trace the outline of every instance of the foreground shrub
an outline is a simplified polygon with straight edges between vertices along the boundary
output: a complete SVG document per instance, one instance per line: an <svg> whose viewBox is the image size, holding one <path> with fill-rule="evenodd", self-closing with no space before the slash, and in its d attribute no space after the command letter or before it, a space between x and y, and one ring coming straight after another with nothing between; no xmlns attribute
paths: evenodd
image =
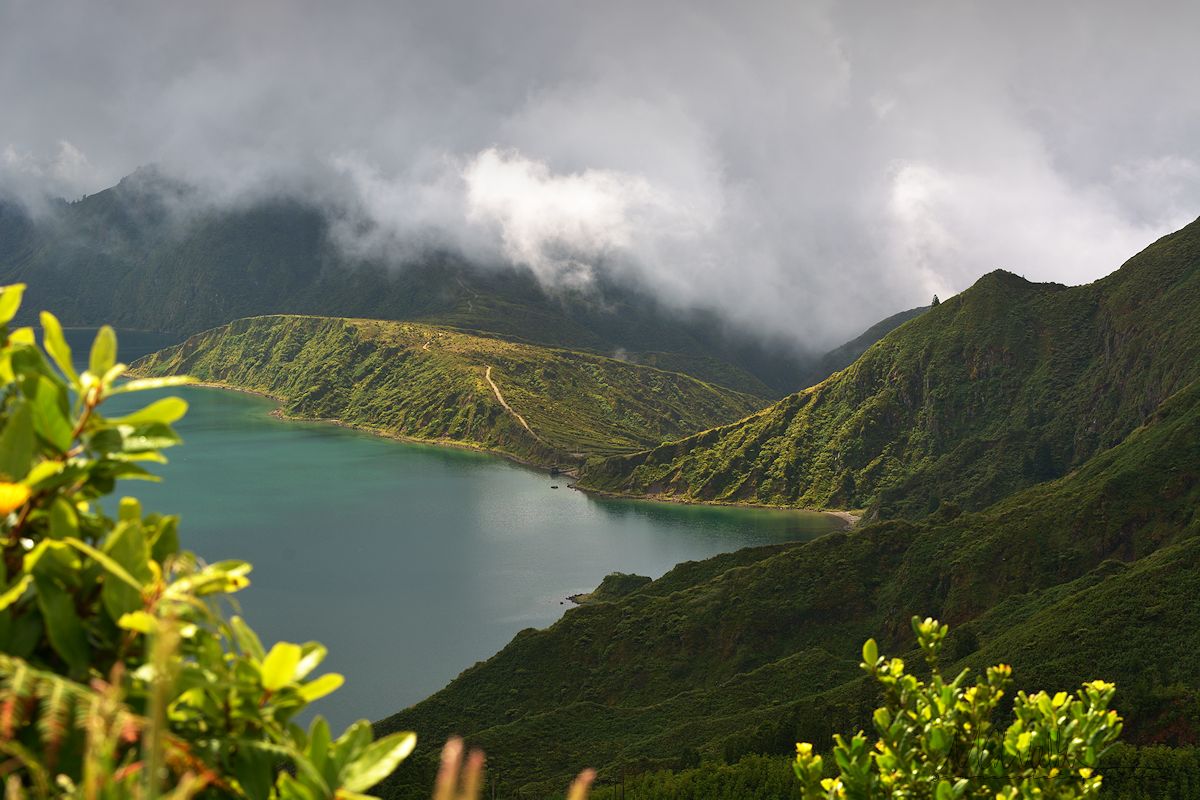
<svg viewBox="0 0 1200 800"><path fill-rule="evenodd" d="M862 731L849 739L836 735L833 756L837 775L824 777L825 765L810 743L798 743L794 769L807 798L931 798L935 800L1041 798L1090 798L1098 796L1102 782L1097 766L1119 736L1122 724L1117 712L1107 709L1116 687L1100 680L1087 683L1074 695L1018 692L1013 703L1013 721L1003 730L992 722L1011 683L1011 670L1006 664L992 667L972 685L967 685L968 669L947 683L938 669L939 654L949 628L934 620L913 618L913 628L931 674L927 683L908 673L901 658L880 658L874 639L863 645L863 668L881 685L885 702L872 716L877 739L871 744Z"/></svg>
<svg viewBox="0 0 1200 800"><path fill-rule="evenodd" d="M267 650L244 620L222 614L221 603L248 584L249 564L233 560L208 565L179 547L176 517L145 513L135 499L121 499L114 518L99 502L123 478L155 479L144 466L164 460L160 451L180 442L171 425L186 413L186 401L167 396L121 417L104 417L101 406L110 396L181 384L182 378L122 381L125 365L116 363L116 336L110 327L95 336L86 370L77 371L59 322L47 312L41 316L44 353L30 328L9 329L24 290L20 285L0 288L0 754L6 796L106 798L209 795L260 798L356 798L388 774L416 745L413 733L397 733L374 742L368 722L360 720L336 738L320 716L305 731L294 720L312 702L337 689L343 678L332 673L311 678L327 652L319 643L278 643Z"/></svg>

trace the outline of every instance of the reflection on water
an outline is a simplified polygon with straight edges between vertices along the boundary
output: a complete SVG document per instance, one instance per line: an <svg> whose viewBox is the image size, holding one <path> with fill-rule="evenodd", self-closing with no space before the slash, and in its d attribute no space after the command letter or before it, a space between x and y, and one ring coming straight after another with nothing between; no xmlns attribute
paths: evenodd
<svg viewBox="0 0 1200 800"><path fill-rule="evenodd" d="M711 529L721 531L748 527L775 540L802 540L831 531L830 515L815 512L715 506L588 496L599 510L617 517L632 517L643 518L656 523L671 525L685 524L691 530Z"/></svg>
<svg viewBox="0 0 1200 800"><path fill-rule="evenodd" d="M549 625L563 613L567 594L593 589L609 571L633 572L657 577L677 563L743 547L811 537L840 526L840 521L825 515L599 499L566 488L567 481L471 451L398 443L330 425L281 421L269 415L274 403L259 397L211 389L175 390L190 401L191 411L178 427L187 444L168 452L163 484L124 483L119 490L142 497L148 509L181 514L184 544L209 559L242 558L255 564L251 587L242 596L243 609L265 639L319 640L330 646L329 668L347 674L347 685L319 706L339 726L357 717L378 718L428 696L474 662L492 655L523 627ZM113 399L112 414L152 398L128 394Z"/></svg>

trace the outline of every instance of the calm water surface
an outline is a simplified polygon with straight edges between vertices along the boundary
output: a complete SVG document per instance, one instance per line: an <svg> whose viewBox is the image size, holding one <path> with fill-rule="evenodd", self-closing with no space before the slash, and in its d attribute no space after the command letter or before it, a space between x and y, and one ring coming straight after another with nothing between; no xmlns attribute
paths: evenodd
<svg viewBox="0 0 1200 800"><path fill-rule="evenodd" d="M265 640L321 641L331 648L327 668L346 674L346 686L317 705L338 726L360 717L377 719L430 695L470 665L495 653L521 628L551 625L565 610L565 596L594 588L606 573L619 570L658 577L675 564L747 546L813 537L840 525L825 515L596 499L566 488L567 481L474 452L394 442L332 425L283 421L269 415L275 404L264 398L212 389L175 390L192 404L188 416L176 426L187 443L168 452L169 464L158 468L163 484L125 482L120 490L140 497L148 509L181 514L183 543L208 559L240 558L254 563L251 587L240 595L245 614ZM122 333L123 345L136 344L140 338ZM151 398L146 392L132 402L139 406ZM125 348L124 360L138 355Z"/></svg>

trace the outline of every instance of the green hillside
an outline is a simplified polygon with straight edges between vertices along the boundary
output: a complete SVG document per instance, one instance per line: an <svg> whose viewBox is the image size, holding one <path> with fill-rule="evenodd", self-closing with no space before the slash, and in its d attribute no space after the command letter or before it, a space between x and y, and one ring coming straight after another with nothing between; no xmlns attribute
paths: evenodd
<svg viewBox="0 0 1200 800"><path fill-rule="evenodd" d="M953 623L949 651L957 666L1011 662L1021 685L1065 689L1097 675L1118 682L1118 707L1129 720L1126 738L1135 743L1193 743L1200 737L1200 691L1191 657L1200 647L1200 537L1200 380L1177 393L1123 442L1064 478L1027 489L981 512L957 514L946 510L920 523L894 520L800 544L751 549L680 567L626 595L574 609L550 629L523 631L497 656L468 670L435 696L378 724L382 731L414 727L433 741L454 730L483 746L510 784L538 797L580 764L602 765L602 776L733 760L749 753L787 754L796 740L826 742L832 733L863 725L876 700L857 667L860 642L876 635L884 652L905 652L911 645L910 615L933 615ZM393 797L425 782L433 765L426 750L424 765L394 776Z"/></svg>
<svg viewBox="0 0 1200 800"><path fill-rule="evenodd" d="M588 466L580 484L607 491L698 500L815 507L870 508L880 517L923 516L948 501L967 509L980 509L1014 491L1069 472L1123 439L1165 399L1200 374L1200 222L1154 243L1107 278L1081 287L1031 283L1009 272L992 272L966 291L894 330L845 370L742 421L651 450Z"/></svg>
<svg viewBox="0 0 1200 800"><path fill-rule="evenodd" d="M799 387L810 360L785 348L763 345L753 336L733 331L712 313L673 311L646 293L608 278L602 269L588 291L546 291L530 271L497 265L475 265L447 252L429 251L395 259L357 258L338 246L328 210L282 198L220 208L205 202L195 192L152 169L141 169L113 187L70 204L61 203L37 218L0 196L0 283L23 282L30 284L28 308L55 307L66 326L94 327L103 324L189 335L244 317L280 313L422 321L537 343L612 355L619 352L632 361L663 365L742 391L779 396Z"/></svg>
<svg viewBox="0 0 1200 800"><path fill-rule="evenodd" d="M857 667L861 641L874 635L886 653L911 651L911 615L935 616L951 624L951 670L1007 661L1022 686L1068 690L1095 676L1115 681L1129 743L1187 745L1200 741L1200 687L1192 663L1200 635L1200 362L1200 223L1157 242L1102 282L1076 288L1032 284L1006 272L991 273L970 290L898 327L843 372L744 420L644 452L588 463L583 476L594 487L703 499L872 508L873 523L806 543L745 550L680 566L653 582L623 581L621 591L600 591L549 629L523 631L498 655L472 668L434 696L377 724L382 731L414 726L437 737L455 730L484 747L514 790L541 797L581 763L600 765L605 780L660 770L693 770L646 778L639 786L679 786L779 779L771 758L729 768L745 756L786 757L797 740L820 742L865 724L877 698ZM387 785L393 797L409 796L434 768L429 752ZM1127 765L1159 757L1139 752L1120 755Z"/></svg>
<svg viewBox="0 0 1200 800"><path fill-rule="evenodd" d="M814 362L807 372L802 382L805 387L816 384L833 374L849 366L874 344L899 326L929 310L928 305L903 311L888 317L872 326L855 338L829 351Z"/></svg>
<svg viewBox="0 0 1200 800"><path fill-rule="evenodd" d="M483 448L544 465L576 464L585 456L628 452L740 417L766 401L681 374L584 353L531 345L424 324L316 317L270 316L242 320L196 335L181 344L137 361L134 369L146 375L190 374L202 380L265 393L280 399L287 416L335 420L392 435Z"/></svg>

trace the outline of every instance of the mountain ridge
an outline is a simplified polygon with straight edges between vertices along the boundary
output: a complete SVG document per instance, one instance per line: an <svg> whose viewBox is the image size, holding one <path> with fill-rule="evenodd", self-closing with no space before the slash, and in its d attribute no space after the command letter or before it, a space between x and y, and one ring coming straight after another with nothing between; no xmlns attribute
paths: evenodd
<svg viewBox="0 0 1200 800"><path fill-rule="evenodd" d="M914 506L876 502L873 521L808 542L750 549L676 567L660 578L570 611L550 629L521 631L502 652L467 670L434 696L377 723L380 732L413 727L433 734L463 733L509 776L508 791L548 795L581 762L602 765L601 777L729 763L752 753L784 759L796 741L828 742L831 735L867 725L878 698L858 668L859 646L868 636L879 639L881 652L911 655L910 616L934 616L953 625L946 646L949 673L1003 661L1013 665L1018 686L1069 690L1094 677L1114 681L1131 743L1185 745L1200 742L1200 687L1190 661L1200 642L1200 570L1200 322L1194 313L1200 272L1200 223L1156 242L1106 279L1084 287L1036 284L1003 270L987 274L975 287L897 328L841 373L742 420L648 451L589 463L584 472L698 444L698 456L716 460L710 442L779 416L779 407L811 408L822 392L872 390L890 399L921 396L922 423L947 418L989 433L990 448L970 448L968 484L990 475L995 498L943 496ZM1041 470L1038 437L1015 434L1009 416L939 415L936 405L976 401L975 412L995 411L997 394L1023 425L1032 419L1053 445L1074 447L1079 461ZM393 775L382 789L387 797L408 797L433 774L434 754L422 752L407 773ZM934 366L916 382L901 368L908 362ZM897 494L923 487L909 478L887 488ZM1020 464L1015 480L1002 466ZM933 335L952 345L938 352Z"/></svg>
<svg viewBox="0 0 1200 800"><path fill-rule="evenodd" d="M985 275L971 288L901 326L874 344L850 367L739 422L642 452L588 465L581 477L582 487L639 496L810 507L872 508L874 514L919 516L932 512L944 500L977 509L1014 490L1062 474L1120 440L1175 388L1200 374L1200 319L1186 311L1200 302L1200 222L1155 242L1105 279L1080 287L1034 283L1000 270Z"/></svg>
<svg viewBox="0 0 1200 800"><path fill-rule="evenodd" d="M588 289L545 289L528 268L473 263L444 250L428 249L403 257L359 257L339 245L329 209L283 197L222 207L205 204L190 189L146 168L111 187L72 203L54 202L36 218L17 204L0 200L0 281L29 284L27 309L54 306L65 325L94 326L105 324L189 335L247 316L280 313L422 321L609 355L623 351L631 357L670 358L703 379L758 393L765 384L777 396L798 385L812 357L789 345L769 344L729 325L713 312L675 310L638 287L617 282L601 269Z"/></svg>

